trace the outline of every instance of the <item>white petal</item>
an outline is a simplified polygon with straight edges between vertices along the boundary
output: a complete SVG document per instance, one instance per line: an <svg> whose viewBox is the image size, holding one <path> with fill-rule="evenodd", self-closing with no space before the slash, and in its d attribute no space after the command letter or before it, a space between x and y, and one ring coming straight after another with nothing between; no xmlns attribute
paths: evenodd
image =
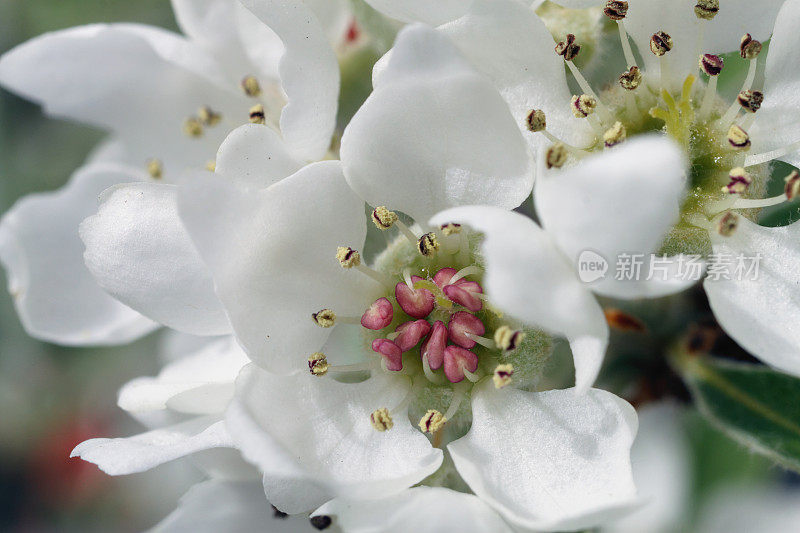
<svg viewBox="0 0 800 533"><path fill-rule="evenodd" d="M704 508L696 530L700 533L747 533L760 532L779 533L797 531L800 526L800 494L795 487L790 486L785 488L750 484L745 486L733 487L724 487L711 497L709 502Z"/></svg>
<svg viewBox="0 0 800 533"><path fill-rule="evenodd" d="M434 3L424 0L366 0L372 7L389 17L405 22L423 22L430 25L439 25L453 20L463 15L469 6L471 0L440 0Z"/></svg>
<svg viewBox="0 0 800 533"><path fill-rule="evenodd" d="M244 369L237 383L237 394L228 411L226 419L232 434L245 458L259 466L265 475L265 489L269 500L285 512L294 513L311 510L325 501L301 501L306 492L322 496L326 494L363 498L376 498L390 495L418 482L437 470L442 460L442 451L432 447L422 433L412 427L405 409L393 416L395 426L386 432L377 432L370 423L370 413L381 407L391 408L400 405L410 384L406 378L380 373L361 383L341 383L329 378L319 378L304 372L288 376L274 376L251 364ZM287 482L294 491L287 491L281 485ZM291 496L291 501L281 501L284 494Z"/></svg>
<svg viewBox="0 0 800 533"><path fill-rule="evenodd" d="M271 533L284 533L315 532L306 517L277 518L267 500L260 483L216 480L210 480L192 487L181 499L178 508L151 530L148 533L218 533L222 531L229 533L252 533L258 531L265 531Z"/></svg>
<svg viewBox="0 0 800 533"><path fill-rule="evenodd" d="M201 167L214 157L216 149L232 126L246 121L247 99L232 88L222 87L222 74L211 57L181 37L153 27L125 24L84 26L43 35L21 45L4 55L0 61L0 82L9 89L44 106L45 111L55 116L73 119L114 132L127 148L130 163L143 165L149 157L163 160L166 177L178 174L188 165ZM182 133L183 122L205 104L210 106L228 120L222 124L206 129L202 138L190 138Z"/></svg>
<svg viewBox="0 0 800 533"><path fill-rule="evenodd" d="M279 65L282 87L288 99L288 103L282 110L280 124L281 131L291 152L299 159L318 160L325 154L330 144L335 124L340 82L338 63L335 55L329 44L323 28L316 16L304 3L287 0L241 0L242 4L274 31L281 39L286 49Z"/></svg>
<svg viewBox="0 0 800 533"><path fill-rule="evenodd" d="M200 414L222 412L232 396L234 380L243 366L248 362L248 358L231 336L218 339L213 339L199 350L168 365L154 378L146 377L134 379L121 389L118 404L123 410L140 412L159 410L169 407L176 411Z"/></svg>
<svg viewBox="0 0 800 533"><path fill-rule="evenodd" d="M10 292L14 298L17 311L27 332L37 338L65 345L96 345L126 343L154 330L157 325L111 297L100 288L84 265L82 244L78 235L78 224L96 209L98 195L106 188L120 182L134 179L126 168L104 165L84 168L76 172L69 183L58 191L26 196L5 214L0 225L0 257L7 271Z"/></svg>
<svg viewBox="0 0 800 533"><path fill-rule="evenodd" d="M681 419L682 411L677 405L656 403L638 409L639 430L631 451L634 479L639 497L644 501L642 508L602 529L603 533L670 533L682 531L681 526L689 515L691 470L689 445Z"/></svg>
<svg viewBox="0 0 800 533"><path fill-rule="evenodd" d="M493 304L509 314L529 324L569 338L575 358L577 386L582 390L588 388L595 379L608 343L608 328L603 312L591 293L578 279L571 264L557 248L547 233L526 216L496 208L475 206L452 209L439 214L430 221L433 226L453 222L466 224L485 235L481 248L487 264L484 287Z"/></svg>
<svg viewBox="0 0 800 533"><path fill-rule="evenodd" d="M465 16L440 28L460 49L474 67L492 81L508 104L516 123L529 143L535 148L552 144L545 136L528 132L526 119L531 109L540 109L546 112L548 131L573 145L587 146L595 136L586 120L575 118L570 109L572 93L567 85L563 59L553 52L554 39L541 20L531 9L514 0L478 0L473 3Z"/></svg>
<svg viewBox="0 0 800 533"><path fill-rule="evenodd" d="M201 451L222 447L231 448L233 444L223 422L213 417L204 417L190 420L176 425L158 429L127 438L96 438L85 441L77 446L72 452L71 457L80 457L84 460L95 464L108 475L122 475L142 472L167 462Z"/></svg>
<svg viewBox="0 0 800 533"><path fill-rule="evenodd" d="M543 226L564 253L577 265L582 252L590 250L600 255L613 266L621 254L651 254L657 250L667 232L679 219L680 205L685 195L686 167L684 153L671 141L662 137L651 136L633 139L614 149L586 159L574 166L561 171L548 173L537 180L534 196L536 210ZM615 283L613 270L603 282L591 286L594 291L618 297L635 297L648 294L647 287L623 281Z"/></svg>
<svg viewBox="0 0 800 533"><path fill-rule="evenodd" d="M726 238L712 233L713 252L720 254L731 254L731 276L722 276L718 281L707 277L704 287L716 319L725 331L745 349L765 363L793 375L800 376L800 327L795 320L800 312L800 221L787 226L775 228L762 227L739 216L739 226L733 236ZM753 280L747 274L740 281L734 272L740 253L747 259L760 254L757 279ZM745 272L751 263L745 261Z"/></svg>
<svg viewBox="0 0 800 533"><path fill-rule="evenodd" d="M335 257L337 246L363 247L367 230L363 202L346 186L339 162L324 162L307 166L292 176L264 190L255 192L237 188L224 177L207 174L194 176L181 187L179 206L181 216L201 255L212 270L218 294L225 305L236 334L251 358L272 371L284 373L303 368L310 353L320 350L331 330L320 328L310 319L312 313L328 307L343 316L360 316L374 299L374 291L380 287L358 271L342 269Z"/></svg>
<svg viewBox="0 0 800 533"><path fill-rule="evenodd" d="M379 529L385 533L438 533L444 531L456 531L464 533L511 533L511 529L492 509L476 496L440 487L419 486L381 500L358 500L338 498L327 503L313 513L312 516L323 515L331 516L334 522L346 531L354 533L374 533Z"/></svg>
<svg viewBox="0 0 800 533"><path fill-rule="evenodd" d="M577 395L574 390L558 390L536 393L509 388L497 390L489 379L473 391L473 424L466 436L450 444L448 448L460 474L478 496L492 506L515 526L539 530L574 530L590 528L619 515L632 505L635 495L630 462L630 450L637 428L636 412L625 401L605 391L592 389L583 395Z"/></svg>
<svg viewBox="0 0 800 533"><path fill-rule="evenodd" d="M419 24L402 30L377 88L352 119L342 138L341 156L348 184L371 205L385 205L409 214L418 221L425 220L441 209L463 204L488 204L511 208L518 206L529 194L533 179L525 142L506 104L492 85L469 67L456 49L442 34Z"/></svg>
<svg viewBox="0 0 800 533"><path fill-rule="evenodd" d="M248 124L240 127L232 132L221 145L216 160L216 172L247 187L260 188L267 187L296 172L301 166L287 151L283 141L278 134L270 128L259 125Z"/></svg>
<svg viewBox="0 0 800 533"><path fill-rule="evenodd" d="M214 293L211 275L195 249L178 216L176 198L177 186L150 182L115 186L104 193L97 214L86 219L80 226L80 235L86 247L84 257L88 268L102 287L121 301L160 323L187 333L202 335L218 335L230 332L230 326L221 304Z"/></svg>
<svg viewBox="0 0 800 533"><path fill-rule="evenodd" d="M788 145L800 142L800 75L797 69L788 66L796 65L798 40L796 28L800 22L800 6L797 2L787 1L783 5L776 22L766 61L764 102L757 114L753 132L754 152L766 152L783 148ZM800 167L800 146L787 156L779 158Z"/></svg>

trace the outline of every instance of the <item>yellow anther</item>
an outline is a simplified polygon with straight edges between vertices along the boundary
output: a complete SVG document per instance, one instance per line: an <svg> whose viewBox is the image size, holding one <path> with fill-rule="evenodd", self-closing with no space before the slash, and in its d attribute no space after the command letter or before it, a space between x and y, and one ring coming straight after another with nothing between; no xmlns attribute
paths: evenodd
<svg viewBox="0 0 800 533"><path fill-rule="evenodd" d="M584 94L577 96L573 96L571 100L571 107L573 114L576 118L585 118L594 113L595 109L597 106L597 101L594 97Z"/></svg>
<svg viewBox="0 0 800 533"><path fill-rule="evenodd" d="M443 224L440 228L444 236L449 236L461 233L462 228L460 224L452 223L446 223L448 224Z"/></svg>
<svg viewBox="0 0 800 533"><path fill-rule="evenodd" d="M321 376L325 375L328 371L329 367L326 356L322 352L317 352L308 357L308 365L310 373L315 376Z"/></svg>
<svg viewBox="0 0 800 533"><path fill-rule="evenodd" d="M509 326L504 325L495 330L494 339L495 343L498 348L504 351L514 351L525 338L525 333L521 331L511 329Z"/></svg>
<svg viewBox="0 0 800 533"><path fill-rule="evenodd" d="M528 130L532 132L540 132L545 130L547 126L546 115L543 110L535 109L530 111L526 118L526 122Z"/></svg>
<svg viewBox="0 0 800 533"><path fill-rule="evenodd" d="M334 326L336 321L336 314L330 309L324 309L312 314L312 318L315 323L319 326L323 328L329 328Z"/></svg>
<svg viewBox="0 0 800 533"><path fill-rule="evenodd" d="M719 0L698 0L698 1L694 9L696 16L701 19L710 20L716 17L719 11Z"/></svg>
<svg viewBox="0 0 800 533"><path fill-rule="evenodd" d="M762 43L752 38L751 34L747 33L742 38L740 44L740 54L742 58L749 60L755 59L760 53L763 47Z"/></svg>
<svg viewBox="0 0 800 533"><path fill-rule="evenodd" d="M670 35L662 31L659 31L652 35L650 42L650 49L653 54L660 57L664 55L672 49L674 45L673 40Z"/></svg>
<svg viewBox="0 0 800 533"><path fill-rule="evenodd" d="M447 421L443 414L437 410L432 409L427 411L425 415L420 420L418 426L423 432L433 434L443 428Z"/></svg>
<svg viewBox="0 0 800 533"><path fill-rule="evenodd" d="M257 104L250 108L249 113L249 121L254 124L260 124L262 125L266 123L266 118L264 106L261 104Z"/></svg>
<svg viewBox="0 0 800 533"><path fill-rule="evenodd" d="M436 236L435 233L427 233L418 239L418 249L421 255L428 257L436 253L439 249L440 245Z"/></svg>
<svg viewBox="0 0 800 533"><path fill-rule="evenodd" d="M739 93L737 100L740 106L746 111L750 113L756 113L760 108L764 99L764 95L759 91L747 90Z"/></svg>
<svg viewBox="0 0 800 533"><path fill-rule="evenodd" d="M627 132L623 124L618 121L608 130L603 134L604 143L607 148L610 148L619 144L625 141L627 137Z"/></svg>
<svg viewBox="0 0 800 533"><path fill-rule="evenodd" d="M245 94L250 97L256 97L260 96L262 91L259 83L257 79L253 76L247 76L241 80L241 87Z"/></svg>
<svg viewBox="0 0 800 533"><path fill-rule="evenodd" d="M215 172L216 168L216 161L214 160L208 160L206 164L205 169L211 172Z"/></svg>
<svg viewBox="0 0 800 533"><path fill-rule="evenodd" d="M149 159L146 165L147 171L151 178L158 180L163 179L163 165L161 161L157 159Z"/></svg>
<svg viewBox="0 0 800 533"><path fill-rule="evenodd" d="M629 70L623 73L619 78L619 82L622 87L627 90L633 90L637 89L640 85L642 81L643 76L640 70L637 66L632 66Z"/></svg>
<svg viewBox="0 0 800 533"><path fill-rule="evenodd" d="M397 214L384 206L379 206L374 209L372 213L372 220L376 227L381 230L385 230L391 228L399 218Z"/></svg>
<svg viewBox="0 0 800 533"><path fill-rule="evenodd" d="M568 151L565 144L558 142L548 148L545 159L545 164L548 169L557 168L561 168L567 162Z"/></svg>
<svg viewBox="0 0 800 533"><path fill-rule="evenodd" d="M197 116L201 123L207 126L212 127L218 124L222 120L222 116L207 106L202 106L198 111Z"/></svg>
<svg viewBox="0 0 800 533"><path fill-rule="evenodd" d="M751 141L748 133L738 125L735 124L730 127L727 138L729 143L734 150L745 151L750 149L751 145Z"/></svg>
<svg viewBox="0 0 800 533"><path fill-rule="evenodd" d="M338 247L336 255L337 260L338 260L343 268L350 268L359 266L361 263L361 257L359 252L349 247Z"/></svg>
<svg viewBox="0 0 800 533"><path fill-rule="evenodd" d="M497 389L504 388L512 382L512 377L514 373L513 365L509 364L500 364L495 368L493 376L493 380L494 384Z"/></svg>
<svg viewBox="0 0 800 533"><path fill-rule="evenodd" d="M190 117L184 121L183 128L184 134L190 137L197 138L202 136L204 132L203 125L198 119L194 117Z"/></svg>
<svg viewBox="0 0 800 533"><path fill-rule="evenodd" d="M393 427L393 420L387 408L380 408L371 413L370 418L371 423L374 429L380 432L387 431Z"/></svg>

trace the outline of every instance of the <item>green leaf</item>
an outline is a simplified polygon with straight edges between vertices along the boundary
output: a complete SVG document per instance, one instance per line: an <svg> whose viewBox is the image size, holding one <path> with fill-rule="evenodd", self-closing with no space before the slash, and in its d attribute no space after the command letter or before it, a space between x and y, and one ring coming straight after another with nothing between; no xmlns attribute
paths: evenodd
<svg viewBox="0 0 800 533"><path fill-rule="evenodd" d="M756 452L766 456L783 466L800 472L800 379L777 372L763 366L719 361L704 357L682 356L680 360L680 368L701 413L730 437Z"/></svg>

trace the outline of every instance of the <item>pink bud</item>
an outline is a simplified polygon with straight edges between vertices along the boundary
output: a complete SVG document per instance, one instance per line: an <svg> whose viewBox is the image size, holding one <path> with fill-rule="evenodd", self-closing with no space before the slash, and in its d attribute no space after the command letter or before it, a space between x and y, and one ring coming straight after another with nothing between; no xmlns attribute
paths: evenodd
<svg viewBox="0 0 800 533"><path fill-rule="evenodd" d="M372 349L383 357L387 369L391 371L399 371L403 369L402 360L402 350L393 342L387 339L377 339L372 342Z"/></svg>
<svg viewBox="0 0 800 533"><path fill-rule="evenodd" d="M478 363L478 359L477 355L470 351L459 346L451 345L445 348L444 353L444 372L448 380L453 383L458 383L464 379L464 368L473 374L477 369Z"/></svg>
<svg viewBox="0 0 800 533"><path fill-rule="evenodd" d="M443 363L444 352L447 342L448 332L445 324L441 321L436 321L433 325L430 336L423 342L421 349L421 355L423 359L427 358L429 366L432 370L440 369Z"/></svg>
<svg viewBox="0 0 800 533"><path fill-rule="evenodd" d="M462 347L469 349L475 346L476 342L467 336L467 334L482 336L485 332L485 327L480 319L468 312L464 311L460 311L452 315L448 327L449 337L452 342Z"/></svg>
<svg viewBox="0 0 800 533"><path fill-rule="evenodd" d="M482 300L474 295L483 293L482 287L476 282L460 279L455 284L447 285L443 288L443 292L447 298L454 302L463 306L473 312L481 311L483 304Z"/></svg>
<svg viewBox="0 0 800 533"><path fill-rule="evenodd" d="M426 317L433 311L435 298L432 292L424 288L418 289L412 289L406 283L400 282L395 286L395 297L402 310L410 316L414 318L421 319ZM412 282L422 281L422 278L418 276L412 276Z"/></svg>
<svg viewBox="0 0 800 533"><path fill-rule="evenodd" d="M379 330L388 326L393 321L393 306L387 298L383 297L375 301L363 314L361 320L361 325L366 328L372 330Z"/></svg>
<svg viewBox="0 0 800 533"><path fill-rule="evenodd" d="M400 334L393 340L400 348L404 352L409 350L418 344L421 339L427 335L432 330L430 325L426 320L418 319L420 320L406 322L397 327L395 331Z"/></svg>

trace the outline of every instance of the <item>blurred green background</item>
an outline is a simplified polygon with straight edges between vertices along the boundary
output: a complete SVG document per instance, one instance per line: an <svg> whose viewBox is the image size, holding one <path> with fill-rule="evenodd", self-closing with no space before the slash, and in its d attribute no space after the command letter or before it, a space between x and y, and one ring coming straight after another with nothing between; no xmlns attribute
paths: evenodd
<svg viewBox="0 0 800 533"><path fill-rule="evenodd" d="M0 273L0 416L0 531L140 531L152 525L174 508L179 497L199 475L184 464L169 465L143 475L112 478L98 471L94 466L68 456L78 442L96 436L127 436L142 429L115 406L118 387L133 377L157 373L156 335L124 348L69 349L35 341L24 333L5 287L5 273ZM32 192L60 188L102 136L100 132L43 116L39 108L0 89L0 212L5 212L19 197ZM175 29L169 0L0 0L0 53L44 32L95 22L134 21Z"/></svg>

